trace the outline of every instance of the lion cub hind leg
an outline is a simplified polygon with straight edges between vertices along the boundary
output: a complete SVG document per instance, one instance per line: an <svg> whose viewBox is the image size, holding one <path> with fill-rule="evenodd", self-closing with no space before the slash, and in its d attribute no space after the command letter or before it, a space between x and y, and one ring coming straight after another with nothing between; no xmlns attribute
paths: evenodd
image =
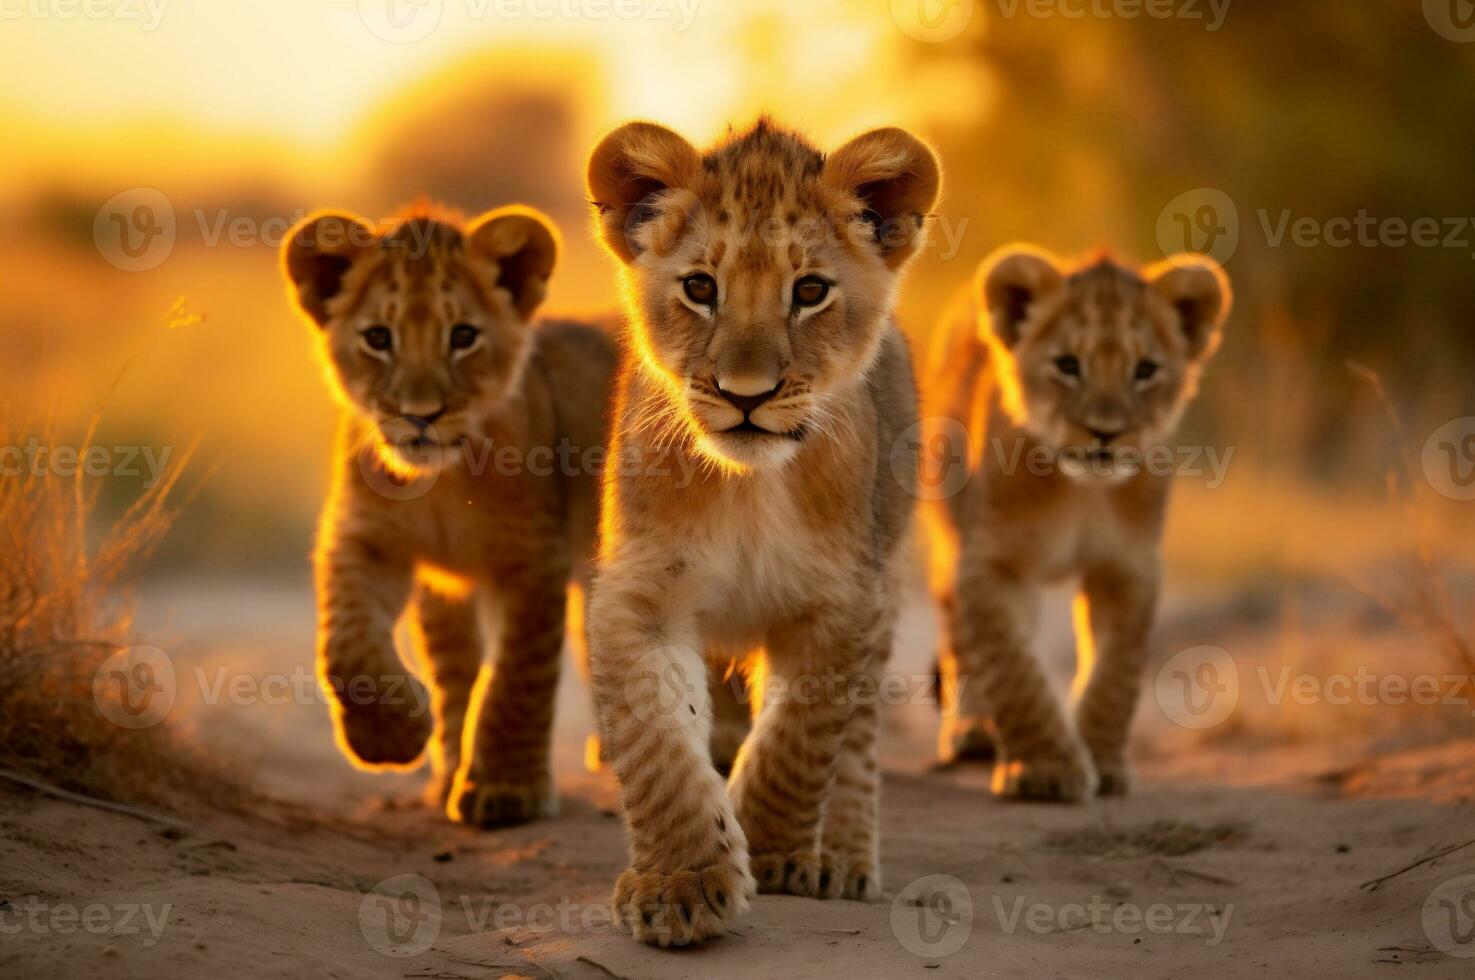
<svg viewBox="0 0 1475 980"><path fill-rule="evenodd" d="M859 673L871 648L870 633L879 616L838 609L812 615L773 631L769 636L764 703L748 743L739 756L730 784L735 806L750 844L752 870L760 892L819 897L822 868L820 845L826 803L833 786L844 739L856 707L847 682Z"/></svg>
<svg viewBox="0 0 1475 980"><path fill-rule="evenodd" d="M955 638L957 627L957 604L952 592L948 591L938 599L942 621L942 639L934 674L935 688L942 719L938 743L939 766L943 768L975 765L991 767L997 760L996 736L993 730L992 722L977 693L967 702L962 696L962 689L973 680L961 668L955 650Z"/></svg>
<svg viewBox="0 0 1475 980"><path fill-rule="evenodd" d="M821 898L841 898L862 901L876 901L881 897L882 883L879 847L880 779L878 744L880 721L879 691L891 633L887 632L887 645L872 656L866 672L867 681L846 727L837 762L836 771L824 815L817 894Z"/></svg>
<svg viewBox="0 0 1475 980"><path fill-rule="evenodd" d="M986 572L964 575L959 582L955 648L961 669L974 681L960 692L959 717L990 717L998 736L999 757L994 766L992 784L995 794L1012 799L1082 803L1096 792L1096 777L1092 765L1072 735L1057 700L1029 647L1039 598L1031 584L1010 581Z"/></svg>
<svg viewBox="0 0 1475 980"><path fill-rule="evenodd" d="M492 668L483 672L467 723L472 726L447 804L452 820L486 828L515 825L556 814L557 802L551 770L551 741L555 694L560 670L565 627L566 583L562 577L528 574L514 589L500 593L504 615L500 648Z"/></svg>
<svg viewBox="0 0 1475 980"><path fill-rule="evenodd" d="M1136 573L1116 568L1089 569L1082 579L1081 597L1086 603L1085 635L1078 638L1078 647L1092 655L1080 657L1081 680L1076 687L1082 692L1076 711L1078 731L1090 753L1099 776L1100 795L1125 795L1130 789L1130 774L1125 757L1126 739L1139 697L1148 635L1153 619L1158 589L1156 575Z"/></svg>
<svg viewBox="0 0 1475 980"><path fill-rule="evenodd" d="M730 775L739 752L751 729L751 696L745 676L730 663L712 670L709 683L713 720L709 742L712 762L718 773L725 777Z"/></svg>

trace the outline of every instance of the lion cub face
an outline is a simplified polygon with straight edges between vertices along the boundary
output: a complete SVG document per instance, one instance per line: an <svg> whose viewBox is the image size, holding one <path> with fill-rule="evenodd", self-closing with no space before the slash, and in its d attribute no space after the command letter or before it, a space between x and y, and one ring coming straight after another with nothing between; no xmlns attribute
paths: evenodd
<svg viewBox="0 0 1475 980"><path fill-rule="evenodd" d="M801 138L761 120L749 132L735 135L703 154L669 129L636 122L612 132L591 155L588 176L590 195L600 209L599 230L608 248L624 262L635 346L642 368L660 384L670 399L668 423L679 427L703 455L735 471L781 465L808 435L840 425L827 402L863 377L875 357L890 311L897 273L921 242L924 216L935 200L940 176L933 155L919 140L897 129L865 133L826 158Z"/></svg>
<svg viewBox="0 0 1475 980"><path fill-rule="evenodd" d="M284 247L284 270L302 311L320 328L323 352L342 403L371 420L389 460L411 470L436 468L461 457L459 445L480 435L477 422L517 386L532 345L530 317L543 298L557 250L555 233L546 219L524 207L493 211L465 227L433 217L410 217L382 235L353 215L325 213L310 217L294 229Z"/></svg>
<svg viewBox="0 0 1475 980"><path fill-rule="evenodd" d="M1231 305L1230 285L1220 267L1208 256L1180 255L1138 272L1105 259L1071 270L1046 253L1030 248L1008 247L985 262L978 280L982 306L988 311L986 333L999 362L1005 406L1016 423L1041 442L1083 465L1061 466L1069 476L1123 479L1141 469L1142 453L1169 438L1196 391L1201 370L1216 349Z"/></svg>

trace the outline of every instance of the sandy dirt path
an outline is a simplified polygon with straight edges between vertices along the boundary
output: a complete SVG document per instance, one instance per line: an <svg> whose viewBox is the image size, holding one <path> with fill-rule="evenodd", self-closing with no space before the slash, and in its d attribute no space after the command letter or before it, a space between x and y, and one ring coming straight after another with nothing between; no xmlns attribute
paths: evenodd
<svg viewBox="0 0 1475 980"><path fill-rule="evenodd" d="M1369 889L1362 884L1475 837L1469 781L1449 774L1475 756L1475 743L1458 742L1390 757L1383 799L1347 798L1353 747L1242 747L1232 741L1205 745L1150 710L1142 713L1138 790L1129 798L1076 808L998 803L980 770L931 772L928 762L935 718L930 704L902 704L888 710L883 847L887 900L873 905L760 896L732 934L699 950L663 952L640 947L611 928L603 903L625 860L611 778L582 771L581 749L588 722L585 696L571 670L561 693L557 759L563 813L551 822L494 832L467 831L412 803L423 777L359 774L336 756L322 706L308 698L266 704L266 695L205 697L222 679L290 677L310 664L312 613L304 583L254 590L196 585L146 595L140 627L176 662L180 717L221 758L241 762L281 801L248 816L189 814L185 831L0 787L0 974L8 978L287 976L434 978L526 977L917 977L1274 976L1475 976L1475 916L1461 876L1475 874L1475 845L1451 853ZM927 673L931 620L921 606L908 615L894 668L919 678Z"/></svg>

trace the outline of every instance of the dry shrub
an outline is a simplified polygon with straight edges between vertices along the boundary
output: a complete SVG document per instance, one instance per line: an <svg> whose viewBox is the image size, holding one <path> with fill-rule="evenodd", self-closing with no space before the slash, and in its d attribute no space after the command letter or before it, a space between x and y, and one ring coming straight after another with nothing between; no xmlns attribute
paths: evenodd
<svg viewBox="0 0 1475 980"><path fill-rule="evenodd" d="M150 555L167 531L174 513L168 503L184 468L183 461L136 500L123 516L99 533L89 525L103 480L95 477L42 474L0 475L0 768L68 790L112 800L178 805L188 796L227 801L239 798L236 780L216 771L165 721L149 728L129 729L110 722L94 697L94 677L107 659L130 645L131 609L123 587L131 571ZM10 422L0 416L0 447L23 444ZM58 447L50 428L37 442L50 452ZM83 459L92 439L91 429L78 448Z"/></svg>

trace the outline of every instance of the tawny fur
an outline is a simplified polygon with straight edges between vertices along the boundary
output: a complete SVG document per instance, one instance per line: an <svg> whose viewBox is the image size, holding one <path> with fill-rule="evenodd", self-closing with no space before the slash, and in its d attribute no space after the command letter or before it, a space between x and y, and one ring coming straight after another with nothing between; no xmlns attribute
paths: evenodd
<svg viewBox="0 0 1475 980"><path fill-rule="evenodd" d="M318 672L336 696L331 703L339 745L364 767L415 767L429 741L433 774L428 796L454 819L483 827L519 823L553 812L556 800L549 762L553 704L564 640L566 594L587 577L597 520L598 480L584 451L602 447L615 351L604 331L575 323L531 323L556 259L556 233L543 217L526 208L506 208L468 225L428 215L410 217L383 234L351 215L323 213L296 227L284 249L284 268L299 306L315 325L331 383L345 409L315 556L319 609ZM392 636L396 623L411 603L430 696L401 662ZM499 617L500 647L486 666L480 607ZM392 348L374 351L365 330L388 329Z"/></svg>
<svg viewBox="0 0 1475 980"><path fill-rule="evenodd" d="M929 447L947 446L966 432L968 445L950 447L969 469L959 493L928 504L925 516L932 537L934 587L944 618L943 690L958 697L945 707L940 747L945 760L994 759L994 790L1005 797L1072 801L1129 790L1125 748L1160 584L1160 540L1171 480L1162 467L1133 465L1133 455L1168 448L1178 419L1195 394L1201 370L1216 348L1231 303L1227 280L1212 259L1184 255L1139 272L1102 258L1071 270L1038 249L1006 248L985 263L973 287L940 327L927 376ZM1074 727L1067 722L1030 650L1043 586L1063 579L1077 582L1078 665Z"/></svg>
<svg viewBox="0 0 1475 980"><path fill-rule="evenodd" d="M828 679L844 682L881 670L891 643L898 565L911 513L913 452L894 467L892 453L917 413L907 346L890 318L897 274L921 241L923 219L938 193L938 170L930 150L899 129L870 132L825 157L799 137L764 121L702 154L670 130L635 122L612 133L592 154L588 179L603 241L623 263L632 342L620 370L611 450L642 463L607 475L599 565L588 611L596 701L621 790L630 846L630 867L618 880L613 901L623 925L643 942L679 946L723 933L754 891L872 900L880 895L876 702L803 694ZM706 756L714 720L731 719L732 707L712 704L713 679L733 653L759 648L762 703L727 786ZM800 305L794 283L812 273L831 284L822 304ZM692 301L682 279L700 273L717 285L710 304ZM754 409L738 408L725 394L774 393Z"/></svg>

